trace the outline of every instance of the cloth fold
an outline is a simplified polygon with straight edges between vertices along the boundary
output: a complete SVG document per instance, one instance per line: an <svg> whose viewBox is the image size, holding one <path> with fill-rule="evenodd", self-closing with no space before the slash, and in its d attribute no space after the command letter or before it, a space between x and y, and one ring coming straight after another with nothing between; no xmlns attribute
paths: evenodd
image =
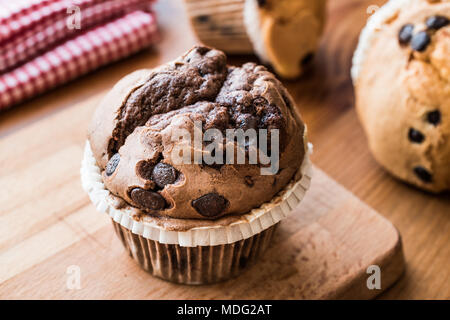
<svg viewBox="0 0 450 320"><path fill-rule="evenodd" d="M10 3L0 2L0 110L4 109L82 75L104 65L125 57L153 44L158 40L158 35L155 16L150 9L153 0L79 0L75 1L59 0L21 0ZM81 15L80 29L67 27L67 20L71 12L67 10L76 5Z"/></svg>

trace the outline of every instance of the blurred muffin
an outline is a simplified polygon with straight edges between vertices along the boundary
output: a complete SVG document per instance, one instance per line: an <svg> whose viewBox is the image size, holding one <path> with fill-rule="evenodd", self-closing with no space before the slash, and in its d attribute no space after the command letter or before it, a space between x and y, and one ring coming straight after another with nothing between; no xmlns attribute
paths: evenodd
<svg viewBox="0 0 450 320"><path fill-rule="evenodd" d="M450 189L450 24L450 1L412 0L401 0L389 2L372 16L361 35L358 48L355 53L352 74L355 86L357 110L368 137L370 147L376 159L390 172L397 177L423 189L433 192L440 192Z"/></svg>
<svg viewBox="0 0 450 320"><path fill-rule="evenodd" d="M125 246L143 268L155 275L174 282L199 284L223 280L235 275L249 262L253 261L268 246L275 226L302 198L309 184L309 164L305 136L306 130L287 91L276 78L263 67L250 63L238 68L227 66L225 53L205 47L195 47L180 58L159 68L134 72L123 79L109 92L96 111L89 129L88 141L81 171L84 187L99 210L110 214L117 232ZM267 151L272 154L278 150L277 171L272 174L262 174L263 164L236 164L235 158L225 159L225 152L216 163L205 161L205 155L213 155L204 145L198 146L192 139L199 133L215 130L225 137L228 130L257 130L268 130L267 143L273 140L271 135L278 134L278 144ZM224 139L218 143L225 151L229 146L237 152L237 142ZM176 161L177 150L188 150L190 155L181 162ZM189 133L189 138L179 139L179 132ZM196 163L195 152L200 152L202 161ZM244 154L249 157L251 145ZM228 268L215 268L225 264Z"/></svg>
<svg viewBox="0 0 450 320"><path fill-rule="evenodd" d="M234 1L212 0L185 0L188 13L194 29L200 40L204 43L229 53L256 53L263 62L272 66L279 75L285 78L294 78L299 76L312 60L316 51L325 23L326 0L242 0Z"/></svg>

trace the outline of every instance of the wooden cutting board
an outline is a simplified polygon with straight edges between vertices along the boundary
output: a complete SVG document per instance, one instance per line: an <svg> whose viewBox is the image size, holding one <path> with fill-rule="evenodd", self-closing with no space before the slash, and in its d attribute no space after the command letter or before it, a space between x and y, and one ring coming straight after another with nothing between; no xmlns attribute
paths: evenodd
<svg viewBox="0 0 450 320"><path fill-rule="evenodd" d="M0 298L26 298L69 299L73 298L180 299L301 299L324 298L372 298L391 285L401 274L404 268L401 240L397 230L385 219L354 196L316 167L311 189L304 200L291 216L281 223L271 247L264 258L238 278L216 285L192 287L172 284L152 277L140 269L127 254L114 233L109 217L97 212L81 188L79 170L87 124L102 93L30 125L0 141L0 185L2 189L0 198ZM379 265L381 272L381 289L369 290L366 283L371 274L366 273L370 265ZM78 272L80 276L79 289L72 281Z"/></svg>

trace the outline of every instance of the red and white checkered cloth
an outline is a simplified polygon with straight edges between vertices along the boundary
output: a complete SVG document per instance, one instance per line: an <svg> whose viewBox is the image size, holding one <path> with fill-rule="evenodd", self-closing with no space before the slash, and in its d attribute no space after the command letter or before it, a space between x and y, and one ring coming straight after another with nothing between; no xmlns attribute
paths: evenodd
<svg viewBox="0 0 450 320"><path fill-rule="evenodd" d="M82 11L82 29L72 35L73 30L66 27L67 14L64 10L64 19L52 18L46 26L56 27L60 20L65 22L59 34L54 33L54 37L40 39L47 44L41 48L46 49L50 44L51 48L37 56L35 55L43 50L38 46L30 46L26 49L8 46L9 50L18 50L25 53L20 57L15 53L16 60L13 65L26 56L26 62L0 74L0 110L7 108L24 100L69 81L101 66L125 57L153 44L158 39L158 35L154 13L138 10L123 15L136 5L143 4L143 0L78 0L79 4L89 2L92 13L87 20ZM10 21L20 21L17 12L33 15L38 7L44 3L48 5L63 2L67 5L67 0L18 0L8 14L1 13L0 22L9 21L8 30L4 28L0 30L0 47L5 51L1 51L0 60L6 60L2 54L7 51L5 44L14 41L24 46L27 40L32 39L30 43L39 39L37 35L42 31L40 22L28 35L23 31L31 26L23 24L18 28L11 25ZM90 23L98 26L89 29L83 29ZM40 21L44 24L44 19L49 19L47 15L41 15ZM124 7L119 2L127 3L129 7ZM153 2L146 0L146 4ZM109 6L104 6L107 1ZM122 17L116 17L122 13Z"/></svg>
<svg viewBox="0 0 450 320"><path fill-rule="evenodd" d="M82 31L109 20L120 17L132 11L149 8L151 1L147 0L81 0L73 1L64 0L42 1L28 0L20 6L21 2L11 2L15 6L8 5L9 1L3 3L0 1L0 10L9 12L4 19L0 18L0 58L0 73L29 59L46 50L51 46ZM80 29L68 28L67 23L76 6L82 16Z"/></svg>

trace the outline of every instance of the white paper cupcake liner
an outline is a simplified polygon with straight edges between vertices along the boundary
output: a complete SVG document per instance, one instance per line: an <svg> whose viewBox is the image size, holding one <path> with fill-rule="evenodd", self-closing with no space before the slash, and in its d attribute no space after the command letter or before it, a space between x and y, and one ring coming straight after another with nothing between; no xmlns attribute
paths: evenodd
<svg viewBox="0 0 450 320"><path fill-rule="evenodd" d="M232 278L237 276L250 265L255 263L269 247L278 224L272 226L262 232L243 240L229 244L210 246L185 247L175 244L164 244L145 238L132 232L118 223L113 221L114 230L129 254L141 267L152 275L171 282L194 285L214 283Z"/></svg>
<svg viewBox="0 0 450 320"><path fill-rule="evenodd" d="M187 231L175 231L167 230L151 221L138 221L132 218L133 207L128 206L117 210L118 198L105 188L100 170L92 153L89 142L86 142L80 173L83 188L87 193L98 211L106 213L116 222L133 233L162 244L177 244L183 247L212 246L234 243L251 237L267 229L289 215L292 210L300 203L309 187L311 182L312 172L312 166L308 155L312 152L312 145L308 143L303 163L300 168L301 178L297 181L292 181L269 202L243 215L241 219L224 226L219 225L200 227L195 227Z"/></svg>

